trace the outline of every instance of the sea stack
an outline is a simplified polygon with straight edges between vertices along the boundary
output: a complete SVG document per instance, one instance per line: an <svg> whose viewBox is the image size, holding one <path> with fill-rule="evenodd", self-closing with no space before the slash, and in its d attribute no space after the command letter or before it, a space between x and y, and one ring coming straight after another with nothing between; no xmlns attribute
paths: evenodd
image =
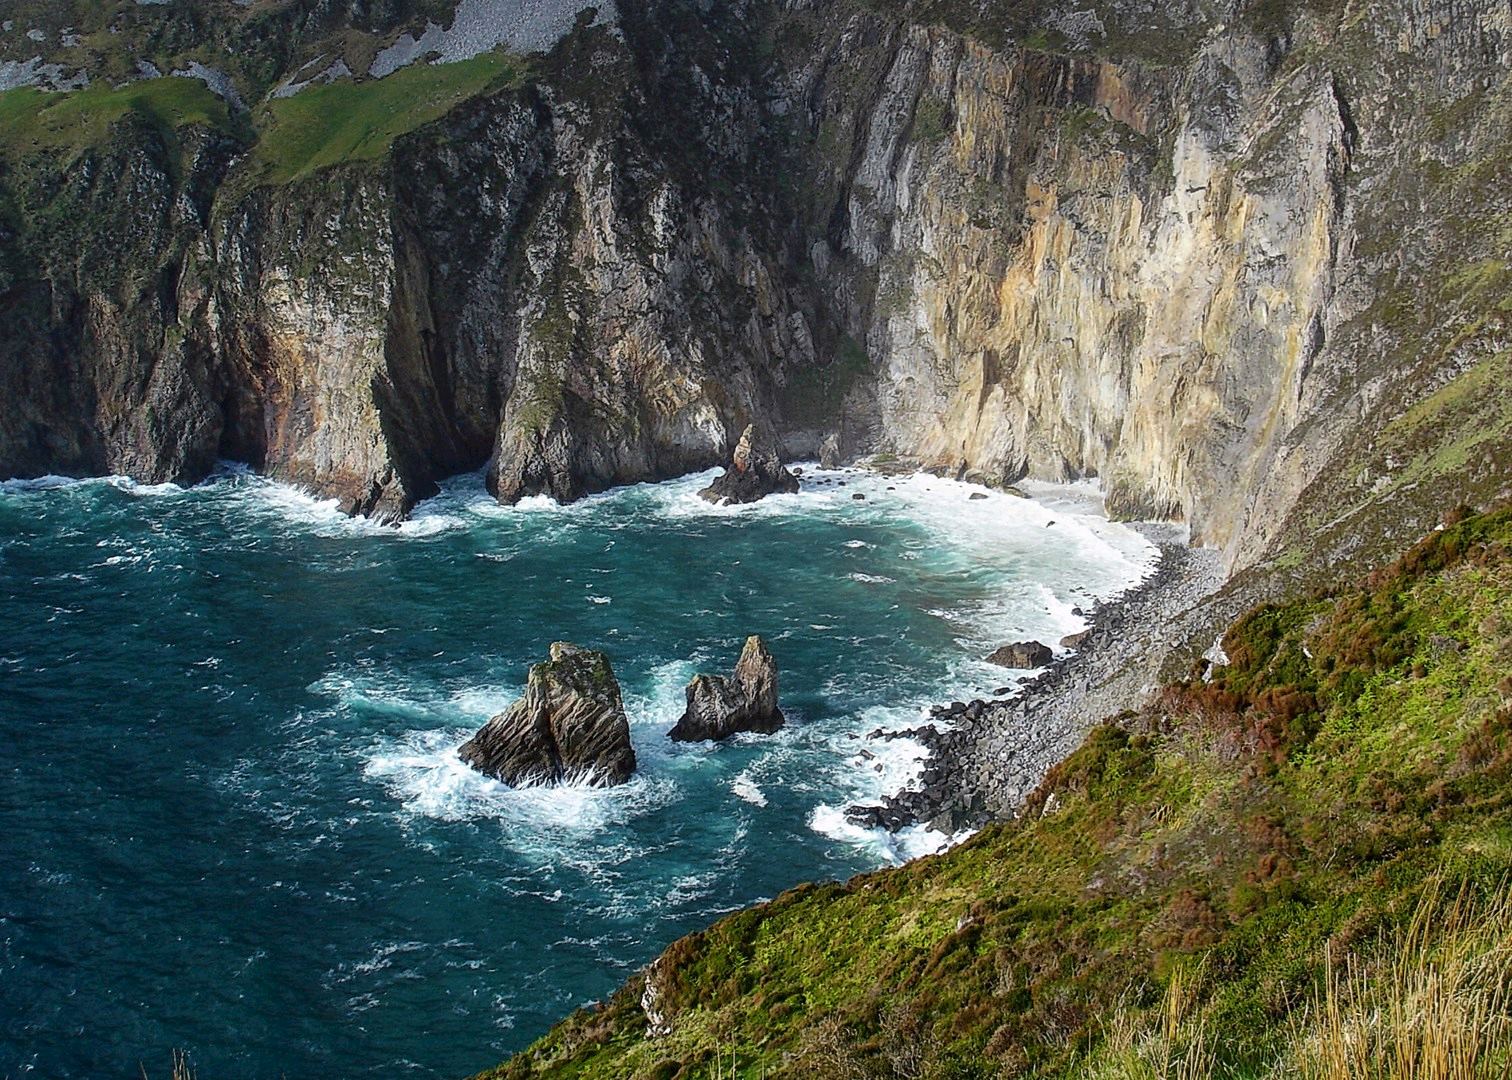
<svg viewBox="0 0 1512 1080"><path fill-rule="evenodd" d="M773 492L796 493L800 488L799 482L783 464L779 455L775 438L768 428L752 424L747 426L738 443L726 471L707 488L699 492L700 496L713 503L752 503Z"/></svg>
<svg viewBox="0 0 1512 1080"><path fill-rule="evenodd" d="M746 641L732 678L716 675L697 674L686 688L686 710L669 735L676 741L721 740L742 731L770 733L783 726L784 718L778 706L778 674L774 659L759 636L751 636Z"/></svg>
<svg viewBox="0 0 1512 1080"><path fill-rule="evenodd" d="M599 787L624 783L634 773L636 762L620 690L607 657L602 653L561 641L550 645L550 660L530 667L525 694L508 709L490 720L459 749L459 756L472 767L516 787L582 780Z"/></svg>

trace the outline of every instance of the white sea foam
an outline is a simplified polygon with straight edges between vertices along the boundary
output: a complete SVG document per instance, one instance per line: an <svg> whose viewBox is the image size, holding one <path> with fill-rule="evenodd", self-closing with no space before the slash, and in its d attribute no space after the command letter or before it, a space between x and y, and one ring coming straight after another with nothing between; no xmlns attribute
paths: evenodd
<svg viewBox="0 0 1512 1080"><path fill-rule="evenodd" d="M675 785L668 780L639 775L625 785L601 789L582 782L514 788L479 773L461 760L456 750L472 732L468 729L430 729L409 732L373 747L363 771L367 776L383 783L407 813L443 821L496 820L510 846L571 859L573 842L591 840L611 827L666 803L675 796Z"/></svg>
<svg viewBox="0 0 1512 1080"><path fill-rule="evenodd" d="M11 479L0 481L0 494L20 495L64 489L109 486L133 495L154 496L181 494L185 489L173 483L143 484L120 475L80 478L49 474L40 477Z"/></svg>
<svg viewBox="0 0 1512 1080"><path fill-rule="evenodd" d="M759 807L764 807L768 805L768 799L752 777L750 770L745 770L736 776L731 785L731 789L736 796L746 802Z"/></svg>
<svg viewBox="0 0 1512 1080"><path fill-rule="evenodd" d="M481 529L508 550L478 553L482 558L512 559L515 535L548 544L556 530L589 527L612 530L658 518L696 529L698 521L814 516L895 533L900 521L918 533L899 540L922 573L947 581L955 574L983 583L979 599L936 608L961 650L922 694L915 682L909 701L870 708L812 730L793 723L779 736L734 744L757 748L762 756L724 782L736 804L768 805L764 762L800 761L787 793L815 792L807 823L816 832L893 862L933 849L952 840L922 827L891 834L846 821L845 807L874 800L915 783L925 751L914 739L866 739L874 728L896 731L923 722L927 703L991 695L1008 677L982 657L1005 641L1033 638L1053 643L1087 624L1077 610L1126 587L1153 566L1154 549L1140 535L1103 517L1097 490L1086 485L1035 485L1035 499L1023 499L929 476L890 477L808 466L801 491L739 506L715 506L697 495L719 471L602 492L565 506L537 496L505 508L491 498L479 473L452 479L399 530L347 518L333 502L245 474L235 476L246 497L319 534L423 537L458 528ZM481 776L457 759L455 749L477 724L507 705L511 690L485 687L468 702L333 675L321 685L349 706L404 722L408 728L368 751L364 772L385 786L405 813L447 821L496 819L514 847L547 849L553 832L599 839L636 815L677 798L679 774L718 767L720 747L673 745L664 734L684 708L684 687L695 670L724 670L728 657L697 655L662 663L648 673L619 672L641 764L637 778L622 789L597 789L577 784L518 791ZM563 857L600 869L627 855L611 844L595 856L583 849ZM849 579L865 585L896 585L899 579L870 567L846 572ZM857 537L843 542L846 559L870 559L871 542ZM586 601L603 606L613 599L588 587ZM822 633L837 629L833 621L804 624ZM849 697L855 688L834 686L825 693ZM873 692L894 697L885 685Z"/></svg>
<svg viewBox="0 0 1512 1080"><path fill-rule="evenodd" d="M967 838L971 833L966 831L952 836L920 826L909 826L894 832L883 829L860 826L848 820L840 808L820 805L809 816L809 825L816 833L870 852L880 861L896 865L924 855L937 853Z"/></svg>

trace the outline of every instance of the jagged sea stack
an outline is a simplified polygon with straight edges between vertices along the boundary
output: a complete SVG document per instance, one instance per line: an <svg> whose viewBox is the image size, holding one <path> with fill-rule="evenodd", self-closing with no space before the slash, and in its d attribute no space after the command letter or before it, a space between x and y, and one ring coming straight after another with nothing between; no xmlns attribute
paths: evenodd
<svg viewBox="0 0 1512 1080"><path fill-rule="evenodd" d="M636 762L619 687L607 657L601 652L558 641L550 646L550 660L531 666L525 694L506 711L494 717L460 748L459 756L472 767L516 787L583 779L598 787L624 783L634 773Z"/></svg>
<svg viewBox="0 0 1512 1080"><path fill-rule="evenodd" d="M739 441L726 471L707 488L699 492L700 496L713 503L752 503L773 492L796 493L799 489L799 481L781 462L775 438L767 428L753 424L747 426Z"/></svg>
<svg viewBox="0 0 1512 1080"><path fill-rule="evenodd" d="M686 710L669 735L676 741L721 740L742 731L769 733L783 726L784 718L778 706L778 675L775 661L760 637L753 635L747 639L732 677L701 674L695 676L686 688Z"/></svg>

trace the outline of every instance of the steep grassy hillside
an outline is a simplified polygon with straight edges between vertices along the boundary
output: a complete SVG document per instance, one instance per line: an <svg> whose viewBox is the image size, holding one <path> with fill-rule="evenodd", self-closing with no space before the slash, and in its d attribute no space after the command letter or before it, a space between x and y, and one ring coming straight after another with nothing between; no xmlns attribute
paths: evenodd
<svg viewBox="0 0 1512 1080"><path fill-rule="evenodd" d="M804 886L680 941L604 1005L579 1012L492 1076L1159 1077L1194 1076L1498 1077L1512 1067L1512 877L1512 509L1462 515L1359 585L1250 611L1223 639L1230 663L1166 688L1156 705L1103 724L1046 781L1019 822L992 827L952 852L841 884Z"/></svg>
<svg viewBox="0 0 1512 1080"><path fill-rule="evenodd" d="M118 88L99 86L68 94L45 93L28 87L0 94L0 152L19 158L30 152L74 154L105 139L111 126L135 114L161 133L171 133L183 127L198 125L220 129L232 128L227 106L201 82L185 79L160 79L125 84Z"/></svg>

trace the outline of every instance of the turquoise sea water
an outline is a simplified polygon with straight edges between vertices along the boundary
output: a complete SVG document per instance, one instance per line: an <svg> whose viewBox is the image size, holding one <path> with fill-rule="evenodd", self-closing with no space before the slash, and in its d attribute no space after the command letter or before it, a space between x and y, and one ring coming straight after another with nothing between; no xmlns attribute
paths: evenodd
<svg viewBox="0 0 1512 1080"><path fill-rule="evenodd" d="M371 526L270 481L234 471L189 491L113 480L0 484L0 1077L164 1076L172 1048L186 1049L204 1077L459 1076L495 1063L577 1005L606 994L677 936L803 880L843 877L938 845L933 833L891 838L845 825L842 808L907 781L918 748L864 735L916 723L927 704L989 692L1007 677L977 660L991 646L1030 635L1052 641L1082 625L1070 608L1124 587L1145 569L1153 552L1134 533L1096 517L1086 491L1046 488L1043 501L968 497L971 488L934 479L809 472L805 492L738 509L708 507L694 494L709 476L619 490L569 506L496 507L475 477L459 478L400 530ZM453 751L473 729L509 703L553 638L607 650L623 686L641 771L625 788L515 791L466 770ZM781 668L785 730L724 745L675 745L666 739L695 670L727 671L747 633L764 634Z"/></svg>

